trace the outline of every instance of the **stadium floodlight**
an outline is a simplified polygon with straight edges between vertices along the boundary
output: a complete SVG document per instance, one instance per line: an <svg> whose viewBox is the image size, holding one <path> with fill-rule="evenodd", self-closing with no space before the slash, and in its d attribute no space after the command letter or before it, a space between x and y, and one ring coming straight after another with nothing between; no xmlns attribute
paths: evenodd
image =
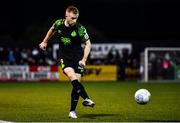
<svg viewBox="0 0 180 123"><path fill-rule="evenodd" d="M144 56L143 60L144 62L144 74L143 72L144 78L144 82L147 82L151 80L153 81L164 80L180 80L180 48L166 47L146 47L144 51Z"/></svg>

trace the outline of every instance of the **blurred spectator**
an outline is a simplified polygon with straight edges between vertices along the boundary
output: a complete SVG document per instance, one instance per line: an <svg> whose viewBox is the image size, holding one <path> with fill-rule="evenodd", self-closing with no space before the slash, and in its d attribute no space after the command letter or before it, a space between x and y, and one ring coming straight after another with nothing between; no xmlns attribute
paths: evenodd
<svg viewBox="0 0 180 123"><path fill-rule="evenodd" d="M14 55L16 59L16 64L18 64L19 66L21 59L21 53L20 49L16 47L14 50Z"/></svg>
<svg viewBox="0 0 180 123"><path fill-rule="evenodd" d="M40 59L40 54L38 49L37 48L33 48L31 54L33 59L32 64L37 64L39 59Z"/></svg>
<svg viewBox="0 0 180 123"><path fill-rule="evenodd" d="M119 58L120 60L120 55L118 51L115 47L112 47L107 55L106 64L118 64Z"/></svg>
<svg viewBox="0 0 180 123"><path fill-rule="evenodd" d="M25 48L23 48L21 52L21 59L20 64L24 64L24 65L29 63L27 62L28 60L27 61L28 57L27 49Z"/></svg>
<svg viewBox="0 0 180 123"><path fill-rule="evenodd" d="M48 47L47 51L45 53L45 62L48 63L46 64L51 66L52 65L56 65L55 58L54 60L53 55L52 48L50 47Z"/></svg>
<svg viewBox="0 0 180 123"><path fill-rule="evenodd" d="M158 71L158 66L157 59L155 53L150 53L149 60L151 64L149 65L151 66L149 72L151 79L156 80L157 79Z"/></svg>
<svg viewBox="0 0 180 123"><path fill-rule="evenodd" d="M10 49L8 49L8 60L10 65L14 65L16 60L14 55L14 51Z"/></svg>
<svg viewBox="0 0 180 123"><path fill-rule="evenodd" d="M3 47L0 47L0 66L3 62L3 49L4 51Z"/></svg>
<svg viewBox="0 0 180 123"><path fill-rule="evenodd" d="M171 58L169 53L166 53L162 62L162 67L163 69L162 74L163 78L169 80L167 79L171 80L169 79L174 79L174 75L175 77L174 73L175 75L174 70L175 69L174 66L175 66L171 59Z"/></svg>
<svg viewBox="0 0 180 123"><path fill-rule="evenodd" d="M119 72L118 76L118 80L124 80L122 81L126 80L126 69L129 59L130 61L129 56L129 50L125 48L123 48L122 51L122 56L120 60L119 59L118 70L118 74Z"/></svg>

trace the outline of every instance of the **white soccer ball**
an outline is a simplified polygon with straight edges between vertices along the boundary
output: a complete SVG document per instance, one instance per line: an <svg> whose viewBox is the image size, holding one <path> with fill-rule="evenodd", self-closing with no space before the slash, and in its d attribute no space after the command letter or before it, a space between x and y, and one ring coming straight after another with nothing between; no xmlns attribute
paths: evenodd
<svg viewBox="0 0 180 123"><path fill-rule="evenodd" d="M135 93L134 97L136 102L139 104L144 105L142 104L146 104L150 101L151 95L151 93L146 89L138 89Z"/></svg>

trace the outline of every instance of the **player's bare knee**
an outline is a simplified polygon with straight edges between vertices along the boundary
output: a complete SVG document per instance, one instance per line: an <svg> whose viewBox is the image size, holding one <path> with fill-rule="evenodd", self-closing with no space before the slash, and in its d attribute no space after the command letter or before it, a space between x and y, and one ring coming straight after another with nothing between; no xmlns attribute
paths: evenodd
<svg viewBox="0 0 180 123"><path fill-rule="evenodd" d="M64 69L64 73L67 75L75 73L74 72L74 70L72 68L68 67Z"/></svg>
<svg viewBox="0 0 180 123"><path fill-rule="evenodd" d="M67 77L71 80L74 80L78 78L73 74L71 73L66 73Z"/></svg>
<svg viewBox="0 0 180 123"><path fill-rule="evenodd" d="M77 78L73 69L71 68L66 68L65 67L64 72L70 80L74 80L77 79Z"/></svg>
<svg viewBox="0 0 180 123"><path fill-rule="evenodd" d="M72 81L72 80L76 80L78 78L74 75L70 74L69 76L68 74L68 78Z"/></svg>

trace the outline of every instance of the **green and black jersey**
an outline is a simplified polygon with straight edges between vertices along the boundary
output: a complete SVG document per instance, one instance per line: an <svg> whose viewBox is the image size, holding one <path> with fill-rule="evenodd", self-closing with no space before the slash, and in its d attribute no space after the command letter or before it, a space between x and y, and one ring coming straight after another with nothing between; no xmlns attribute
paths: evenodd
<svg viewBox="0 0 180 123"><path fill-rule="evenodd" d="M82 58L83 52L83 47L82 49L81 44L86 42L89 38L89 37L84 26L83 27L80 23L76 23L76 25L72 27L66 27L64 23L65 20L63 19L59 19L57 20L56 20L54 24L53 24L51 28L57 37L59 41L60 53L60 57L65 58L71 59L74 60L80 60Z"/></svg>

